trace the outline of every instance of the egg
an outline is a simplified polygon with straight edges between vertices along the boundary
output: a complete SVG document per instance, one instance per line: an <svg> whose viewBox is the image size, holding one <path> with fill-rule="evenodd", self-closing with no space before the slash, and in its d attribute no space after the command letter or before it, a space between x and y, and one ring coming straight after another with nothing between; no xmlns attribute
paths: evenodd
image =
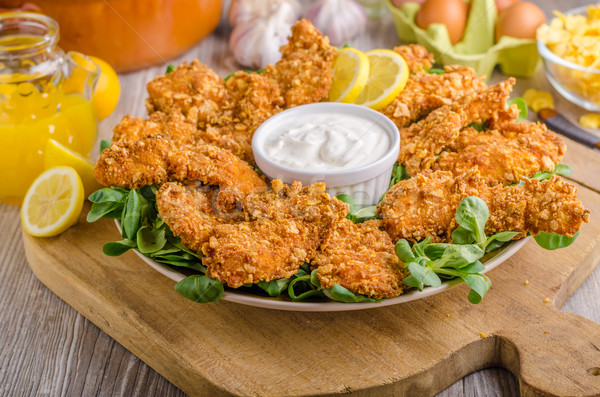
<svg viewBox="0 0 600 397"><path fill-rule="evenodd" d="M468 11L468 6L466 2L462 0L426 0L420 8L416 18L416 22L419 27L426 30L432 23L440 23L446 25L451 42L454 44L460 40L464 32L466 24Z"/></svg>
<svg viewBox="0 0 600 397"><path fill-rule="evenodd" d="M520 0L496 0L496 6L498 14L502 13L502 12L513 4L519 1Z"/></svg>
<svg viewBox="0 0 600 397"><path fill-rule="evenodd" d="M528 2L517 2L509 7L500 14L496 26L495 36L497 41L503 36L509 36L517 38L530 39L535 39L537 28L546 22L546 17L543 11L535 4Z"/></svg>

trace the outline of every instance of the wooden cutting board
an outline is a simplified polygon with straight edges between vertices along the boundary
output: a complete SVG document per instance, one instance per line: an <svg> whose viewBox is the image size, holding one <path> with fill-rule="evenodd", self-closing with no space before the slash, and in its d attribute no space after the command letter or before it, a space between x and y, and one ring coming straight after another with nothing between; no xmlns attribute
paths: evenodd
<svg viewBox="0 0 600 397"><path fill-rule="evenodd" d="M579 198L592 212L590 223L584 226L578 239L571 247L556 251L543 250L531 241L505 263L490 272L494 285L481 304L474 305L467 302L468 287L464 286L418 301L376 309L331 313L286 312L245 306L227 302L195 304L178 295L173 289L174 282L156 272L131 252L117 258L105 257L101 250L102 243L120 238L113 222L105 220L89 225L82 215L79 224L57 237L45 239L23 236L28 261L35 275L51 290L133 353L189 395L240 395L263 396L331 394L351 393L373 396L430 395L439 392L471 372L494 366L505 367L519 379L522 395L600 395L600 325L577 315L559 311L560 307L600 261L600 224L596 220L600 213L600 154L569 141L569 155L564 161L577 169L572 177L579 187Z"/></svg>

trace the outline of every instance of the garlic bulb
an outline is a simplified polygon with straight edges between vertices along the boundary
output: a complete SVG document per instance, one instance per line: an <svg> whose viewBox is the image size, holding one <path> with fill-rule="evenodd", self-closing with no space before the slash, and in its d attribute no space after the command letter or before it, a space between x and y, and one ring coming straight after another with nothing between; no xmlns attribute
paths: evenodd
<svg viewBox="0 0 600 397"><path fill-rule="evenodd" d="M305 17L311 21L324 35L328 36L331 43L335 45L340 45L344 44L366 28L368 18L366 12L362 6L354 0L316 0L305 13Z"/></svg>
<svg viewBox="0 0 600 397"><path fill-rule="evenodd" d="M278 12L266 18L259 18L238 24L233 30L229 39L229 45L237 62L244 66L251 68L264 68L266 65L276 63L280 58L279 48L287 42L287 38L290 33L292 24L282 19Z"/></svg>
<svg viewBox="0 0 600 397"><path fill-rule="evenodd" d="M295 0L233 0L228 10L228 19L230 23L234 27L241 23L260 18L266 18L280 11L280 17L285 23L292 24L301 16L301 8L299 3Z"/></svg>

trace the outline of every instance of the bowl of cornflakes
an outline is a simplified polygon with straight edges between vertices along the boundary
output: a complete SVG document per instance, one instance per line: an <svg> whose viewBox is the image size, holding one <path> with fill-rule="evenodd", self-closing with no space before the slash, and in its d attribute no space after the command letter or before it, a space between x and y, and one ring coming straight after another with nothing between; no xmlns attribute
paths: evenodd
<svg viewBox="0 0 600 397"><path fill-rule="evenodd" d="M590 111L600 111L600 4L580 7L564 13L554 11L555 16L549 23L538 28L537 35L537 43L538 51L543 60L547 78L556 90L564 97L573 103Z"/></svg>

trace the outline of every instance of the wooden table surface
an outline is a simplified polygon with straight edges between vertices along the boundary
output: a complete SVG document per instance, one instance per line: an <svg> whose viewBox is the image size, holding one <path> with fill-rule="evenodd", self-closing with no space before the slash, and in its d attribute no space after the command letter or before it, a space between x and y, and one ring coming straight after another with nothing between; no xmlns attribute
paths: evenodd
<svg viewBox="0 0 600 397"><path fill-rule="evenodd" d="M183 396L182 392L104 333L57 297L37 280L28 267L22 245L18 207L0 204L0 230L4 231L0 243L0 395L36 395L167 396ZM121 100L115 112L100 124L100 138L110 140L112 127L126 114L144 116L145 83L154 76L164 72L165 65L120 76L122 88ZM439 396L468 396L479 395L510 396L518 394L519 386L515 378L507 370L492 368L473 373L442 392ZM174 64L195 58L208 65L224 76L238 68L227 46L228 28L222 25L217 31L183 56L169 62ZM600 323L600 266L592 274L564 305L563 310L576 313ZM368 30L353 41L352 45L362 50L373 48L390 48L399 43L389 15L385 15L381 20L370 21ZM515 90L515 96L530 87L549 90L553 93L559 111L574 120L585 111L565 102L549 85L541 70L532 79L520 79ZM584 1L533 0L550 16L552 9L565 10L589 3ZM600 171L600 152L598 162L590 165ZM491 81L496 81L504 77L496 74Z"/></svg>

